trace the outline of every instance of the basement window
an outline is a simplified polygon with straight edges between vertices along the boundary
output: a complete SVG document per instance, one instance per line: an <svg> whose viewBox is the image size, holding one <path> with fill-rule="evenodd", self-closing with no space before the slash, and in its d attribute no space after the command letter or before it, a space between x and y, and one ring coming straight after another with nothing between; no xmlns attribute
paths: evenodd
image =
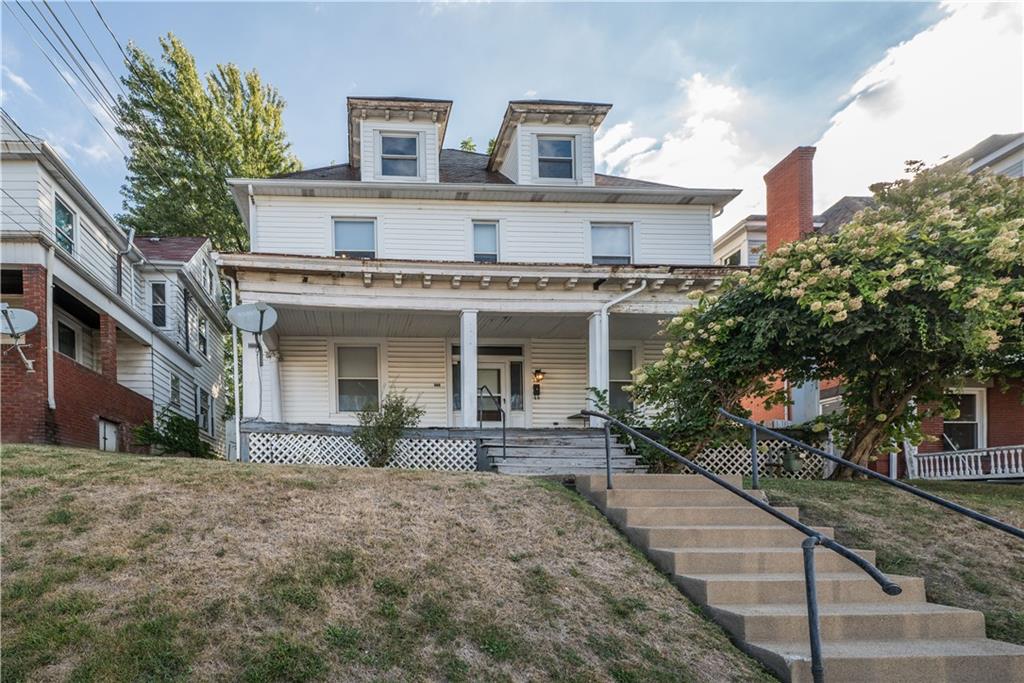
<svg viewBox="0 0 1024 683"><path fill-rule="evenodd" d="M375 222L371 220L334 220L335 255L345 258L358 259L375 259Z"/></svg>
<svg viewBox="0 0 1024 683"><path fill-rule="evenodd" d="M538 177L542 178L563 179L574 179L574 137L538 136L537 141Z"/></svg>
<svg viewBox="0 0 1024 683"><path fill-rule="evenodd" d="M414 134L382 134L380 138L381 152L381 176L414 177L419 175L418 147L418 135Z"/></svg>

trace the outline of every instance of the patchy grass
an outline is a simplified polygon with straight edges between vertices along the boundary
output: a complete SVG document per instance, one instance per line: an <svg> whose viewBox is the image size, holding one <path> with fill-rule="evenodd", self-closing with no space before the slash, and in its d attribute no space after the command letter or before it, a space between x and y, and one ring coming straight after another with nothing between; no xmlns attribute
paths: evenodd
<svg viewBox="0 0 1024 683"><path fill-rule="evenodd" d="M553 482L492 475L234 465L222 462L115 455L72 449L4 445L0 460L2 499L3 680L149 681L202 680L283 681L769 681L760 666L742 654L580 497Z"/></svg>
<svg viewBox="0 0 1024 683"><path fill-rule="evenodd" d="M924 576L929 601L985 612L988 636L1024 645L1024 549L1018 539L881 483L863 481L845 482L766 479L761 481L773 503L800 506L803 522L836 527L837 540L852 547L877 550L880 569L895 574ZM926 490L1024 529L1024 486L962 482L917 483Z"/></svg>

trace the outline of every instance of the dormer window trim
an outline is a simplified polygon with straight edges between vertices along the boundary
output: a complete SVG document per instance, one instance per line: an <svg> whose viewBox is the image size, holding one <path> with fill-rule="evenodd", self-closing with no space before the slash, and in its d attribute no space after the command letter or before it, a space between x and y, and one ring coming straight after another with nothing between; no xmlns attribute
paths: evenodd
<svg viewBox="0 0 1024 683"><path fill-rule="evenodd" d="M425 135L420 131L412 131L381 129L374 129L375 165L375 178L396 182L411 182L424 181L426 177L425 157L424 153L425 145ZM395 152L384 154L384 138L402 138L415 140L416 147L415 154L403 154ZM416 175L390 175L384 173L385 160L416 160Z"/></svg>
<svg viewBox="0 0 1024 683"><path fill-rule="evenodd" d="M579 160L579 135L568 133L535 133L533 137L533 149L534 153L533 168L533 176L536 181L546 184L578 184L580 175ZM568 141L570 145L570 156L541 156L541 144L543 140L560 141ZM565 162L568 158L571 177L543 176L540 171L542 162Z"/></svg>

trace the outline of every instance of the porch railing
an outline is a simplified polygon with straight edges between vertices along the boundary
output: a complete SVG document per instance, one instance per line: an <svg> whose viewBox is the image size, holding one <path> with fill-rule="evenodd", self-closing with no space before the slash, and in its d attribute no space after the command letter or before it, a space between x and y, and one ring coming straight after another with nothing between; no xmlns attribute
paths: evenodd
<svg viewBox="0 0 1024 683"><path fill-rule="evenodd" d="M933 453L919 453L916 446L909 446L907 452L909 476L914 479L933 480L970 480L1024 478L1024 445L1016 445Z"/></svg>
<svg viewBox="0 0 1024 683"><path fill-rule="evenodd" d="M478 387L478 394L484 391L494 404L499 412L501 421L502 453L502 457L505 458L507 454L507 417L505 409L501 404L501 399L494 396L491 390L485 385ZM478 410L477 412L478 424L482 423L484 407L478 403Z"/></svg>

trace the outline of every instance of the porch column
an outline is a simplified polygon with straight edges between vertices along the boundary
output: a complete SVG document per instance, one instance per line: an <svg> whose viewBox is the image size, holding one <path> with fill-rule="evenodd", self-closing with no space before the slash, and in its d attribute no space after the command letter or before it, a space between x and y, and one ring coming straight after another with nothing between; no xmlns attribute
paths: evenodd
<svg viewBox="0 0 1024 683"><path fill-rule="evenodd" d="M262 372L265 399L262 414L262 418L267 421L280 422L282 418L279 365L279 353L275 350L266 350L264 356L264 365Z"/></svg>
<svg viewBox="0 0 1024 683"><path fill-rule="evenodd" d="M461 402L462 426L467 427L477 427L477 310L463 310L460 314L460 360Z"/></svg>
<svg viewBox="0 0 1024 683"><path fill-rule="evenodd" d="M591 315L588 322L588 387L598 390L607 396L609 371L609 337L608 314L599 311ZM596 410L595 397L588 390L588 406ZM592 417L589 424L593 427L601 427L604 422Z"/></svg>
<svg viewBox="0 0 1024 683"><path fill-rule="evenodd" d="M255 336L248 332L241 332L242 344L242 417L246 419L255 418L260 410L260 379L258 375L259 369Z"/></svg>

